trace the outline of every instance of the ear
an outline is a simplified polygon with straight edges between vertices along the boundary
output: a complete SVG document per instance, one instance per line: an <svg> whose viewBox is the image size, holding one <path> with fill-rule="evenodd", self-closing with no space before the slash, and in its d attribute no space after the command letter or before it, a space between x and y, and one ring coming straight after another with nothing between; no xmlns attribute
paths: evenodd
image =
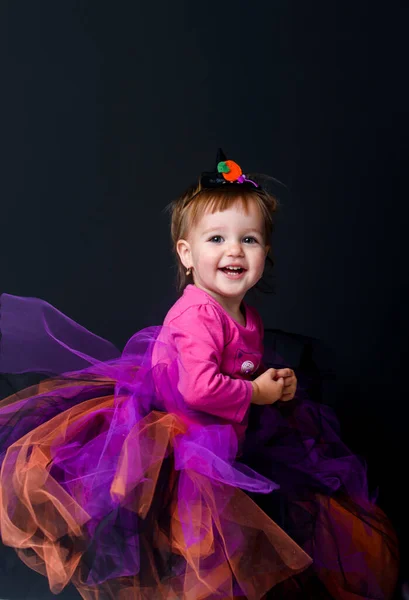
<svg viewBox="0 0 409 600"><path fill-rule="evenodd" d="M269 252L271 248L271 246L270 245L266 245L265 248L265 253L266 257Z"/></svg>
<svg viewBox="0 0 409 600"><path fill-rule="evenodd" d="M185 268L188 268L192 266L192 262L190 245L185 239L181 239L177 241L176 248L177 253L181 261Z"/></svg>

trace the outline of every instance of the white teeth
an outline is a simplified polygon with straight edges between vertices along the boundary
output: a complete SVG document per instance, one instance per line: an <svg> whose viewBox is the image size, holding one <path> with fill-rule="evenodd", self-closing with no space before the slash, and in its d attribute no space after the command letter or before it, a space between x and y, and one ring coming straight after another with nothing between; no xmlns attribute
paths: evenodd
<svg viewBox="0 0 409 600"><path fill-rule="evenodd" d="M235 270L233 271L239 270L242 268L240 267L231 267L227 266L229 267L224 267L229 270Z"/></svg>

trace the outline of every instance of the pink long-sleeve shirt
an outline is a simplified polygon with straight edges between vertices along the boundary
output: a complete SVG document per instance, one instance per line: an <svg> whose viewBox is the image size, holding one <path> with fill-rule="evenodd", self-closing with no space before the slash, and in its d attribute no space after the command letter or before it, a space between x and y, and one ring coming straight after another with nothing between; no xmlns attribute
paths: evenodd
<svg viewBox="0 0 409 600"><path fill-rule="evenodd" d="M227 422L232 424L240 438L246 426L246 419L251 401L252 391L251 379L259 367L263 352L263 325L260 317L256 310L244 303L246 322L245 327L235 321L211 295L193 285L188 285L180 299L173 305L165 317L164 324L168 339L176 351L178 368L178 390L186 407L186 414L190 422Z"/></svg>

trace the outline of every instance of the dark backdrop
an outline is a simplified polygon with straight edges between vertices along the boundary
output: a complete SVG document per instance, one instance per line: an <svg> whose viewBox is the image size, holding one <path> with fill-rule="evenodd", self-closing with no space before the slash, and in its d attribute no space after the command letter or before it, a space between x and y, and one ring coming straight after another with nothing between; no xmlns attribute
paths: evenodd
<svg viewBox="0 0 409 600"><path fill-rule="evenodd" d="M283 198L274 236L276 295L255 299L267 327L318 339L334 352L338 411L346 440L369 460L371 481L380 488L379 501L392 517L401 536L404 568L408 559L405 491L408 468L407 373L408 318L407 227L407 179L403 165L407 152L407 12L402 3L270 1L222 3L45 0L0 2L1 117L0 244L0 292L42 297L93 331L121 345L137 329L160 322L176 297L167 216L162 209L204 169L211 167L219 144L248 171L264 171L287 183L290 193ZM27 572L6 548L0 581L0 598L46 598L46 587L39 576L28 586Z"/></svg>

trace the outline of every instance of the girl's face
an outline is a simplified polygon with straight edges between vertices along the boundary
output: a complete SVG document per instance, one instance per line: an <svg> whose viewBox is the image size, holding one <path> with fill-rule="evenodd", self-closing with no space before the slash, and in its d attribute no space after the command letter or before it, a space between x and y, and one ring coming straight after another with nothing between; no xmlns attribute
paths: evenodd
<svg viewBox="0 0 409 600"><path fill-rule="evenodd" d="M200 221L190 230L186 240L179 240L177 244L177 250L183 265L187 268L192 267L193 277L195 285L212 295L222 303L224 298L232 306L241 301L247 291L257 283L263 273L266 255L269 249L264 240L264 223L260 209L254 201L250 201L247 214L242 202L238 201L228 209L222 212L208 213L204 214Z"/></svg>

